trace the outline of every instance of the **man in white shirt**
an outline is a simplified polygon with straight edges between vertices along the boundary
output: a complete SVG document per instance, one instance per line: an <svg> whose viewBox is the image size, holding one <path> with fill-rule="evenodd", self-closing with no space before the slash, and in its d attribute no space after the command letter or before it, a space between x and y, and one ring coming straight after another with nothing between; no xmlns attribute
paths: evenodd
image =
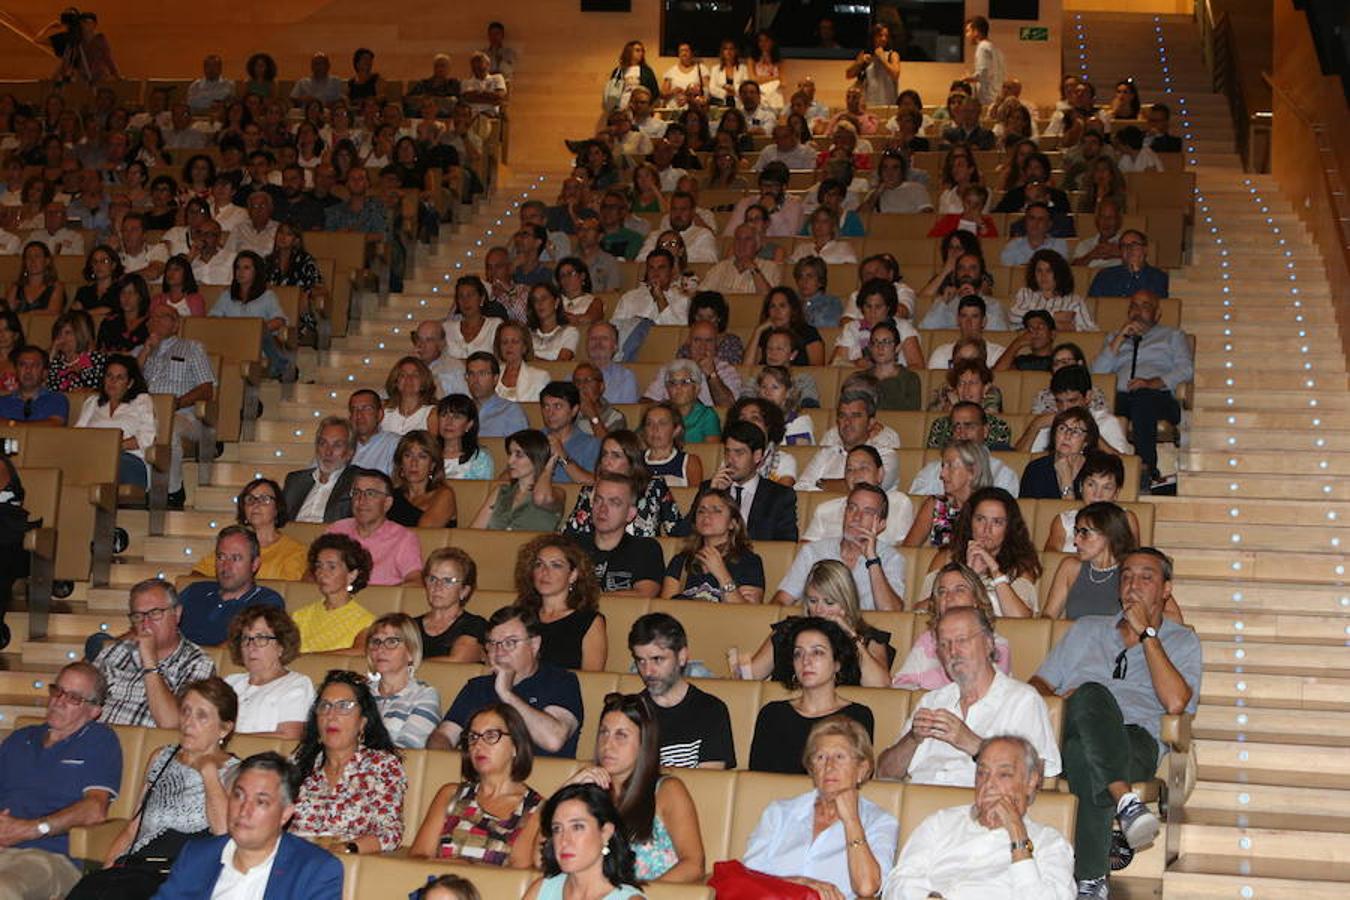
<svg viewBox="0 0 1350 900"><path fill-rule="evenodd" d="M342 80L330 76L331 64L326 54L319 51L312 56L310 65L311 75L298 80L291 91L290 98L295 105L301 107L310 100L316 100L328 107L343 96L344 84Z"/></svg>
<svg viewBox="0 0 1350 900"><path fill-rule="evenodd" d="M884 468L881 454L872 446L863 443L848 451L845 464L844 481L850 491L860 483L879 484L884 480ZM843 535L847 497L841 496L817 505L808 526L801 539L805 542L831 539ZM900 544L908 533L914 518L913 505L907 494L897 488L887 490L888 510L885 528L877 540L884 545Z"/></svg>
<svg viewBox="0 0 1350 900"><path fill-rule="evenodd" d="M235 254L222 248L223 236L221 225L213 219L208 218L190 230L191 248L188 254L194 277L199 286L206 285L230 285L233 280L233 262Z"/></svg>
<svg viewBox="0 0 1350 900"><path fill-rule="evenodd" d="M504 45L504 37L505 29L502 23L495 21L488 24L487 33L489 44L481 51L489 57L491 73L500 75L509 80L513 74L517 59L517 51L513 48Z"/></svg>
<svg viewBox="0 0 1350 900"><path fill-rule="evenodd" d="M234 203L235 184L228 175L219 175L212 184L210 201L212 217L217 221L225 232L231 232L242 222L247 220L248 214L246 210Z"/></svg>
<svg viewBox="0 0 1350 900"><path fill-rule="evenodd" d="M951 441L967 440L988 446L989 428L987 414L979 404L961 403L955 406L949 415L952 426ZM909 494L925 496L945 494L940 477L941 460L937 459L923 466L915 476L908 489ZM1020 475L996 457L990 456L990 467L994 485L1009 492L1013 497L1017 497L1020 489Z"/></svg>
<svg viewBox="0 0 1350 900"><path fill-rule="evenodd" d="M165 900L319 900L340 900L343 894L343 866L331 853L314 843L284 831L295 812L294 791L300 780L291 762L276 752L269 751L245 758L230 780L226 813L227 834L189 842L181 852L167 881L159 889L157 895Z"/></svg>
<svg viewBox="0 0 1350 900"><path fill-rule="evenodd" d="M986 364L992 369L1006 349L1004 345L987 340L984 335L987 320L986 301L976 293L960 297L957 308L957 325L962 339L979 338L986 341ZM935 348L927 361L927 368L931 370L947 370L950 366L956 342L947 342Z"/></svg>
<svg viewBox="0 0 1350 900"><path fill-rule="evenodd" d="M656 168L659 178L661 192L668 194L681 189L679 182L688 176L687 170L673 165L676 150L674 144L663 138L653 139L649 162ZM659 226L656 230L662 230Z"/></svg>
<svg viewBox="0 0 1350 900"><path fill-rule="evenodd" d="M776 262L758 257L763 242L760 232L755 226L743 223L736 228L732 249L732 258L717 263L708 270L701 285L703 290L734 294L750 294L763 295L780 282L780 267Z"/></svg>
<svg viewBox="0 0 1350 900"><path fill-rule="evenodd" d="M753 134L768 134L773 128L777 120L775 113L763 105L759 83L748 80L742 82L738 90L739 107L744 114L748 131Z"/></svg>
<svg viewBox="0 0 1350 900"><path fill-rule="evenodd" d="M647 319L657 325L688 325L689 296L672 286L674 267L673 256L669 251L658 248L645 253L646 275L643 283L623 294L615 308L611 320L616 323L631 319Z"/></svg>
<svg viewBox="0 0 1350 900"><path fill-rule="evenodd" d="M312 523L330 523L351 516L350 487L356 470L352 465L355 435L351 421L337 416L327 416L320 422L315 435L315 465L309 468L288 473L284 481L283 496L290 520Z"/></svg>
<svg viewBox="0 0 1350 900"><path fill-rule="evenodd" d="M716 263L718 259L717 239L712 231L695 221L696 199L688 193L676 191L669 200L668 229L678 232L684 242L687 258L690 263ZM638 254L638 258L644 258L656 248L658 239L665 228L659 226L650 232Z"/></svg>
<svg viewBox="0 0 1350 900"><path fill-rule="evenodd" d="M1042 202L1034 201L1026 205L1023 220L1025 231L1024 236L1013 238L1006 243L1000 255L1001 264L1008 266L1024 266L1038 250L1046 249L1053 250L1065 259L1069 259L1069 252L1065 240L1050 235L1053 222L1053 217L1049 206Z"/></svg>
<svg viewBox="0 0 1350 900"><path fill-rule="evenodd" d="M611 111L606 119L611 148L615 156L644 157L651 153L653 148L652 139L643 132L634 128L631 114L625 109Z"/></svg>
<svg viewBox="0 0 1350 900"><path fill-rule="evenodd" d="M504 75L489 72L490 59L486 53L476 52L469 57L472 77L462 80L460 100L477 114L498 115L500 106L507 96L507 84Z"/></svg>
<svg viewBox="0 0 1350 900"><path fill-rule="evenodd" d="M373 470L389 475L393 472L394 456L400 438L399 434L381 429L381 424L384 417L384 404L374 390L362 389L353 393L348 400L349 415L355 435L353 465Z"/></svg>
<svg viewBox="0 0 1350 900"><path fill-rule="evenodd" d="M977 753L974 804L943 809L925 819L910 836L883 885L882 900L921 900L935 896L976 900L1073 900L1077 891L1073 876L1074 850L1062 834L1029 818L1026 813L1034 801L1042 779L1042 762L1034 745L1017 735L997 735L984 740Z"/></svg>
<svg viewBox="0 0 1350 900"><path fill-rule="evenodd" d="M445 354L446 344L446 336L442 322L434 320L421 322L411 336L416 355L424 362L437 380L438 396L443 397L453 393L468 394L468 390L463 360L451 358Z"/></svg>
<svg viewBox="0 0 1350 900"><path fill-rule="evenodd" d="M1006 67L1003 54L989 39L989 20L983 16L975 16L966 21L964 32L966 40L975 50L974 70L963 79L973 85L975 98L987 108L994 103L1006 77Z"/></svg>
<svg viewBox="0 0 1350 900"><path fill-rule="evenodd" d="M796 131L788 124L778 124L773 127L772 133L773 143L763 149L760 153L753 168L757 172L762 171L769 163L777 161L781 162L793 170L815 170L816 150L802 144Z"/></svg>
<svg viewBox="0 0 1350 900"><path fill-rule="evenodd" d="M637 87L632 92L629 99L628 110L631 116L633 128L643 134L654 142L663 138L668 124L652 114L652 107L653 99L649 90L643 87Z"/></svg>
<svg viewBox="0 0 1350 900"><path fill-rule="evenodd" d="M836 426L824 434L820 448L804 468L795 486L796 490L843 490L847 457L853 448L866 444L875 449L882 459L884 474L879 486L888 489L895 486L899 475L898 464L894 451L901 446L897 431L876 421L877 401L876 393L863 387L846 384L840 395L836 413Z"/></svg>
<svg viewBox="0 0 1350 900"><path fill-rule="evenodd" d="M1099 200L1095 216L1096 234L1079 240L1075 245L1072 264L1076 266L1086 265L1092 268L1102 268L1121 265L1122 261L1119 243L1123 222L1122 212L1116 199L1108 197Z"/></svg>
<svg viewBox="0 0 1350 900"><path fill-rule="evenodd" d="M924 695L909 720L899 741L883 752L878 759L878 777L896 779L908 778L914 783L974 787L976 772L974 757L986 736L1018 734L1031 742L1044 762L1043 775L1056 776L1061 770L1059 750L1045 702L1035 689L998 671L994 665L995 637L993 622L977 607L954 607L937 620L937 655L951 683Z"/></svg>
<svg viewBox="0 0 1350 900"><path fill-rule="evenodd" d="M81 233L67 227L68 218L66 204L53 200L44 207L43 227L31 233L28 239L44 243L53 255L83 256L85 251L85 242Z"/></svg>
<svg viewBox="0 0 1350 900"><path fill-rule="evenodd" d="M1055 404L1055 409L1038 415L1028 422L1024 432L1013 449L1037 453L1049 449L1051 441L1050 427L1058 414L1075 407L1086 409L1097 424L1101 439L1116 453L1128 455L1134 452L1118 419L1106 409L1092 409L1089 402L1092 386L1091 375L1086 367L1076 365L1063 367L1052 374L1050 388Z"/></svg>
<svg viewBox="0 0 1350 900"><path fill-rule="evenodd" d="M223 63L220 55L210 54L203 60L203 76L190 84L187 90L187 102L191 112L195 114L207 114L214 103L226 101L234 96L234 84L232 80L222 78Z"/></svg>
<svg viewBox="0 0 1350 900"><path fill-rule="evenodd" d="M867 610L904 610L905 560L891 545L881 543L878 539L888 515L888 497L879 486L861 482L848 493L841 537L802 545L789 570L780 583L773 597L773 602L782 605L797 605L802 601L808 576L815 563L825 559L840 560L851 570L857 589L860 607Z"/></svg>
<svg viewBox="0 0 1350 900"><path fill-rule="evenodd" d="M273 252L278 222L272 217L274 205L271 195L264 190L255 190L247 198L247 217L230 231L229 248L235 254L249 249L265 258Z"/></svg>
<svg viewBox="0 0 1350 900"><path fill-rule="evenodd" d="M167 248L161 243L147 244L145 237L144 216L139 213L129 213L123 218L120 230L122 249L119 256L127 274L139 274L149 283L153 283L162 276L168 257Z"/></svg>

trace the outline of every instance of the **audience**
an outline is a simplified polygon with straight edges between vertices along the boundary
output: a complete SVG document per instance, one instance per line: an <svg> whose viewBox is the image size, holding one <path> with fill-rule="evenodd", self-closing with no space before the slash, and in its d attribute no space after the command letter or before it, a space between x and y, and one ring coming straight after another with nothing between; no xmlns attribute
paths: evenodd
<svg viewBox="0 0 1350 900"><path fill-rule="evenodd" d="M884 478L884 463L882 455L869 444L860 444L849 450L845 459L844 476L844 489L850 492L860 484L880 485ZM809 524L801 539L805 543L844 535L847 496L840 496L815 504ZM914 520L914 509L910 497L896 486L886 490L888 510L885 527L878 537L878 545L891 546L902 543Z"/></svg>
<svg viewBox="0 0 1350 900"><path fill-rule="evenodd" d="M667 400L653 403L644 408L639 424L639 431L645 450L642 456L648 471L653 477L660 477L671 487L699 486L702 482L702 463L700 457L684 449L685 438L683 416L674 404Z"/></svg>
<svg viewBox="0 0 1350 900"><path fill-rule="evenodd" d="M49 360L47 352L36 345L18 346L11 354L14 367L15 386L13 391L0 396L0 418L12 427L21 423L27 426L65 427L69 413L69 399L58 389L49 388ZM142 462L142 476L144 476L144 466Z"/></svg>
<svg viewBox="0 0 1350 900"><path fill-rule="evenodd" d="M401 612L385 614L373 621L365 632L365 654L370 673L370 689L389 737L397 747L419 749L424 747L429 736L439 723L442 709L439 694L436 688L415 677L423 658L419 626L413 618Z"/></svg>
<svg viewBox="0 0 1350 900"><path fill-rule="evenodd" d="M1148 264L1148 236L1142 232L1132 228L1120 233L1118 241L1121 264L1101 269L1094 277L1088 291L1089 296L1100 297L1135 297L1141 292L1147 292L1157 298L1169 297L1169 280L1167 272Z"/></svg>
<svg viewBox="0 0 1350 900"><path fill-rule="evenodd" d="M561 788L545 803L541 816L541 831L545 836L541 852L543 876L534 882L524 896L524 900L557 900L572 896L594 896L614 900L626 900L643 896L636 885L634 854L625 832L625 824L608 791L594 784L571 784Z"/></svg>
<svg viewBox="0 0 1350 900"><path fill-rule="evenodd" d="M496 702L479 709L469 720L461 738L461 781L443 785L434 797L409 851L411 858L450 859L523 869L533 867L539 833L539 809L546 799L527 784L533 768L533 745L523 717L506 702Z"/></svg>
<svg viewBox="0 0 1350 900"><path fill-rule="evenodd" d="M448 480L490 480L495 473L495 463L489 451L479 443L481 425L478 408L468 393L453 393L442 397L437 406L437 412L444 478Z"/></svg>
<svg viewBox="0 0 1350 900"><path fill-rule="evenodd" d="M228 644L230 661L246 670L225 676L225 680L238 696L238 714L235 720L235 731L242 734L272 735L288 740L297 740L302 736L305 720L315 696L314 684L306 674L286 669L299 656L301 644L300 630L292 618L280 607L259 604L248 606L231 620Z"/></svg>
<svg viewBox="0 0 1350 900"><path fill-rule="evenodd" d="M1105 502L1116 503L1125 480L1124 467L1120 456L1110 453L1099 451L1087 454L1075 483L1075 498L1081 500L1086 504ZM1071 553L1076 552L1075 536L1075 517L1078 510L1071 508L1060 513L1052 522L1044 550ZM1126 514L1135 543L1139 543L1139 522L1133 510L1125 509Z"/></svg>
<svg viewBox="0 0 1350 900"><path fill-rule="evenodd" d="M475 351L467 357L465 369L470 396L477 405L480 437L505 437L529 428L525 414L518 404L502 397L497 391L501 370L501 366L496 356L486 351Z"/></svg>
<svg viewBox="0 0 1350 900"><path fill-rule="evenodd" d="M185 498L182 477L184 444L197 443L203 438L204 426L196 410L197 403L211 401L215 395L215 374L202 344L198 341L179 337L180 317L173 307L163 306L151 312L148 323L149 336L142 350L141 367L151 394L170 394L174 396L174 417L168 485L170 508L182 508Z"/></svg>
<svg viewBox="0 0 1350 900"><path fill-rule="evenodd" d="M1074 406L1056 414L1050 427L1052 438L1051 452L1028 463L1024 469L1018 496L1025 498L1054 499L1068 499L1072 497L1073 487L1087 454L1099 450L1100 434L1094 418L1086 408Z"/></svg>
<svg viewBox="0 0 1350 900"><path fill-rule="evenodd" d="M888 519L888 499L885 491L876 485L863 482L849 490L844 510L843 533L839 539L820 539L802 546L772 598L775 603L790 605L803 599L808 576L815 564L824 559L839 559L851 572L856 586L861 608L868 610L904 610L905 560L893 547L878 540Z"/></svg>
<svg viewBox="0 0 1350 900"><path fill-rule="evenodd" d="M1046 602L1041 612L1046 618L1063 618L1075 620L1088 615L1114 615L1120 610L1120 563L1138 544L1125 511L1112 502L1089 503L1075 512L1073 530L1074 554L1061 560L1052 580Z"/></svg>
<svg viewBox="0 0 1350 900"><path fill-rule="evenodd" d="M937 489L923 492L929 495L916 513L914 522L904 540L904 545L914 547L926 545L937 547L946 546L951 539L954 527L961 510L975 491L990 486L992 482L989 451L983 441L955 439L943 449L939 466L939 485Z"/></svg>
<svg viewBox="0 0 1350 900"><path fill-rule="evenodd" d="M315 437L315 467L287 473L282 494L286 505L286 517L299 522L330 523L350 517L352 505L351 487L356 475L365 470L351 465L355 433L351 421L337 416L329 416L320 421Z"/></svg>
<svg viewBox="0 0 1350 900"><path fill-rule="evenodd" d="M269 478L257 478L245 485L236 497L236 524L251 529L259 548L259 565L250 577L266 580L297 581L302 579L307 570L305 545L284 534L281 530L289 521L282 488ZM198 560L193 571L219 580L219 568L215 555ZM184 601L186 606L193 589L194 585L184 591Z"/></svg>
<svg viewBox="0 0 1350 900"><path fill-rule="evenodd" d="M899 475L899 467L894 451L900 448L900 439L896 430L877 421L878 400L877 393L867 381L846 380L839 395L836 413L836 426L825 433L820 442L820 448L806 465L797 483L797 490L838 490L844 486L846 463L849 452L858 446L867 445L876 450L883 460L883 481L879 486L886 489L895 485Z"/></svg>
<svg viewBox="0 0 1350 900"><path fill-rule="evenodd" d="M791 488L762 477L759 472L767 445L767 438L761 427L743 420L729 427L724 435L723 463L714 476L699 485L700 490L712 488L728 492L744 520L748 537L752 540L780 540L795 541L798 536L796 495ZM671 533L686 537L693 531L695 523L691 513Z"/></svg>
<svg viewBox="0 0 1350 900"><path fill-rule="evenodd" d="M401 437L416 429L436 433L439 427L436 411L438 382L425 363L417 356L405 356L394 365L385 380L384 393L387 398L384 402L384 412L380 422L380 429Z"/></svg>

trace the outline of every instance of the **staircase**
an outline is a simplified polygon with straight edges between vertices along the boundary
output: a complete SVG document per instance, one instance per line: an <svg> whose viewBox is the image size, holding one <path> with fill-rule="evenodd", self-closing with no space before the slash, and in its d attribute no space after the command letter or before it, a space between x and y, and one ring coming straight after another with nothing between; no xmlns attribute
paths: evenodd
<svg viewBox="0 0 1350 900"><path fill-rule="evenodd" d="M1161 874L1162 893L1179 898L1343 898L1350 894L1350 855L1343 838L1350 828L1350 593L1346 583L1350 489L1350 442L1346 366L1320 256L1273 178L1242 173L1225 99L1212 93L1194 24L1189 18L1115 14L1070 14L1065 71L1086 71L1101 95L1126 73L1137 79L1143 99L1168 101L1197 179L1193 257L1172 280L1172 294L1184 298L1183 327L1197 338L1195 397L1176 498L1156 498L1155 542L1177 560L1177 600L1204 641L1205 675L1194 729L1199 780L1182 816L1173 816L1167 828L1180 828L1179 855ZM1116 879L1135 897L1148 883L1131 876L1145 854Z"/></svg>

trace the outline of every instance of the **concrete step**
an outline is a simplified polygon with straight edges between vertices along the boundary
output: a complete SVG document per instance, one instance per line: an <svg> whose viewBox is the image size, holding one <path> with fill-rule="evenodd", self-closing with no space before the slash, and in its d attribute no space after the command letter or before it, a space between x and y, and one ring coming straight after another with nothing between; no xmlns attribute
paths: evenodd
<svg viewBox="0 0 1350 900"><path fill-rule="evenodd" d="M1206 670L1269 674L1318 676L1328 671L1343 671L1350 662L1350 650L1340 647L1307 644L1303 645L1240 640L1205 640L1203 644ZM1347 766L1350 766L1350 754L1347 754Z"/></svg>
<svg viewBox="0 0 1350 900"><path fill-rule="evenodd" d="M1289 878L1255 877L1251 874L1219 873L1208 871L1214 866L1211 861L1187 856L1172 865L1163 877L1163 891L1166 896L1181 897L1191 900L1230 900L1234 898L1259 897L1263 900L1344 900L1348 886L1344 881L1304 880L1296 877L1307 868L1296 864ZM1190 871L1187 867L1194 867L1200 871Z"/></svg>
<svg viewBox="0 0 1350 900"><path fill-rule="evenodd" d="M1256 740L1271 743L1288 743L1345 748L1350 745L1350 713L1307 709L1287 710L1248 706L1240 707L1207 705L1203 703L1199 706L1193 725L1193 734L1198 737L1223 740Z"/></svg>

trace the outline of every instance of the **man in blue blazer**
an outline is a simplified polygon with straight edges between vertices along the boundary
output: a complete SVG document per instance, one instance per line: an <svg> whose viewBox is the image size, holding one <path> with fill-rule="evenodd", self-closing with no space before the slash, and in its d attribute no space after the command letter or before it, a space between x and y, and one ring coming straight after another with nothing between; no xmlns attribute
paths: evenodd
<svg viewBox="0 0 1350 900"><path fill-rule="evenodd" d="M274 751L249 756L238 768L229 794L227 835L188 842L175 862L169 877L154 896L154 900L210 900L214 898L278 900L342 900L343 868L338 859L323 849L283 831L294 812L294 797L300 781L292 764Z"/></svg>

